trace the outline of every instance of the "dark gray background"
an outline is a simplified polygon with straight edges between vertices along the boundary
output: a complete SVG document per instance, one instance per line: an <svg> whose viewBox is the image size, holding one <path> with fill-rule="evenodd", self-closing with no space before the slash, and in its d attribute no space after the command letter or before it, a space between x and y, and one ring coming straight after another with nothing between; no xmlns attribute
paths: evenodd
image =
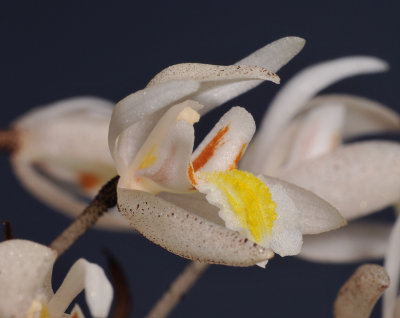
<svg viewBox="0 0 400 318"><path fill-rule="evenodd" d="M344 2L259 1L215 1L112 2L106 3L96 1L76 3L48 1L4 2L0 5L0 58L1 106L0 127L5 127L16 117L33 107L67 97L79 95L96 95L116 101L145 86L152 76L168 65L183 62L200 62L218 64L230 64L262 46L283 36L294 35L303 37L308 41L303 51L279 73L282 84L304 67L317 62L346 55L363 54L377 56L389 62L392 69L387 73L357 77L340 82L326 91L351 93L372 98L398 109L400 68L398 60L400 53L398 9L386 1L360 1ZM275 257L264 271L257 267L243 269L213 266L184 299L182 303L173 313L172 317L311 317L330 317L333 301L340 286L350 275L358 264L336 266L313 264L293 257L283 258ZM121 263L128 277L134 296L134 317L141 317L145 314L187 262L154 245L138 235L91 230L56 263L55 279L58 283L79 256L106 266L101 250L105 247L111 249ZM16 236L47 244L71 222L65 217L48 209L24 190L12 174L7 157L3 154L0 158L2 203L0 219L10 218ZM200 140L221 114L234 105L244 106L252 112L258 122L271 99L278 90L278 86L267 83L204 117L198 128ZM374 317L381 316L377 310Z"/></svg>

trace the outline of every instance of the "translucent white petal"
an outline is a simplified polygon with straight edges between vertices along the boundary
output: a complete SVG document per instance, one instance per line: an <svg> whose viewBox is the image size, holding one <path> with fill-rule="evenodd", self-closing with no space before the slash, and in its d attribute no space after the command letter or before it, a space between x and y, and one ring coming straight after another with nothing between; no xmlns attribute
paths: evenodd
<svg viewBox="0 0 400 318"><path fill-rule="evenodd" d="M157 159L153 165L147 168L137 171L135 182L140 183L138 188L151 193L152 187L156 193L163 190L168 191L188 191L193 188L189 178L190 158L194 143L194 130L192 124L183 121L179 121L167 133L163 142L158 149L158 154ZM145 185L149 183L147 188Z"/></svg>
<svg viewBox="0 0 400 318"><path fill-rule="evenodd" d="M56 258L56 253L49 248L40 244L24 240L9 240L0 243L0 316L6 318L19 317L27 312L33 301L36 297L43 297L45 301L49 291L43 290L51 275L53 265Z"/></svg>
<svg viewBox="0 0 400 318"><path fill-rule="evenodd" d="M271 104L265 117L262 123L259 131L249 149L249 153L244 160L252 161L245 164L260 172L263 165L264 158L270 148L284 128L296 114L300 112L306 104L309 99L314 96L317 92L339 80L348 77L360 74L378 72L383 71L387 69L387 64L381 60L371 57L356 56L343 58L321 63L305 69L287 83L279 92Z"/></svg>
<svg viewBox="0 0 400 318"><path fill-rule="evenodd" d="M301 126L298 131L289 156L285 166L288 167L294 166L297 164L325 154L329 153L335 149L340 145L342 129L345 121L345 109L343 105L337 103L331 102L323 104L319 107L314 109L307 114L303 120Z"/></svg>
<svg viewBox="0 0 400 318"><path fill-rule="evenodd" d="M239 65L235 65L223 66L206 64L192 63L184 63L171 66L158 73L148 84L147 87L175 80L194 80L202 82L209 81L228 81L240 79L241 80L250 79L269 80L279 84L279 77L275 74L262 67L257 66Z"/></svg>
<svg viewBox="0 0 400 318"><path fill-rule="evenodd" d="M74 117L69 116L67 117L54 119L36 126L22 129L22 142L18 154L39 162L43 160L51 162L59 162L68 167L68 165L73 166L84 165L90 163L107 166L112 169L113 162L108 150L107 141L108 128L110 117L98 117L90 118L78 114Z"/></svg>
<svg viewBox="0 0 400 318"><path fill-rule="evenodd" d="M383 224L368 222L352 222L347 226L332 232L325 233L318 235L307 235L303 237L304 241L300 257L314 262L335 263L364 262L370 260L383 258L385 252L387 248L391 228L391 224Z"/></svg>
<svg viewBox="0 0 400 318"><path fill-rule="evenodd" d="M76 216L82 212L87 205L87 201L75 195L46 177L35 169L31 162L27 162L24 157L16 155L11 158L15 174L16 174L24 187L35 196L52 208L72 216ZM106 214L98 221L97 225L101 227L120 229L128 229L129 226L125 220L119 214Z"/></svg>
<svg viewBox="0 0 400 318"><path fill-rule="evenodd" d="M272 200L276 203L277 207L276 209L277 217L272 228L270 246L273 251L281 256L296 255L300 252L303 243L300 222L301 215L299 210L296 207L294 203L280 184L276 184L269 187L272 196Z"/></svg>
<svg viewBox="0 0 400 318"><path fill-rule="evenodd" d="M275 176L278 170L286 163L301 126L302 126L302 120L294 120L282 133L276 140L271 147L267 155L265 156L263 166L264 172L263 174L271 176ZM257 171L256 167L252 166L248 166L254 163L250 160L245 160L248 156L247 154L239 164L240 168L247 171Z"/></svg>
<svg viewBox="0 0 400 318"><path fill-rule="evenodd" d="M199 83L192 81L172 81L144 89L136 92L128 96L122 100L115 106L110 124L108 140L111 153L114 159L120 167L130 163L144 142L154 126L162 116L167 109L166 107L172 105L177 101L194 92L199 88ZM120 151L124 152L121 158Z"/></svg>
<svg viewBox="0 0 400 318"><path fill-rule="evenodd" d="M399 247L400 237L400 217L398 216L396 221L391 232L386 253L385 257L384 266L390 278L391 283L389 287L385 292L383 298L383 311L382 318L390 318L394 317L394 312L398 293L400 274L400 251Z"/></svg>
<svg viewBox="0 0 400 318"><path fill-rule="evenodd" d="M380 209L393 203L399 199L400 187L400 145L394 142L374 141L361 142L343 146L330 154L326 155L285 170L278 173L278 177L289 182L309 190L313 192L330 203L338 209L345 219L350 219L359 217Z"/></svg>
<svg viewBox="0 0 400 318"><path fill-rule="evenodd" d="M244 108L238 107L234 107L225 114L214 127L196 149L192 156L193 167L195 172L199 170L212 171L223 171L236 168L238 162L242 156L255 131L255 125L253 117Z"/></svg>
<svg viewBox="0 0 400 318"><path fill-rule="evenodd" d="M113 103L99 98L91 97L81 97L63 100L31 111L15 121L14 125L21 135L21 146L19 150L12 154L11 161L15 172L27 190L53 208L67 214L75 216L83 210L87 203L100 188L103 184L116 174L113 161L109 153L107 142L107 134ZM117 218L106 215L98 224L113 227L124 227L124 222Z"/></svg>
<svg viewBox="0 0 400 318"><path fill-rule="evenodd" d="M354 137L360 135L392 130L400 130L400 115L389 108L378 102L358 96L337 94L330 95L324 95L314 98L307 103L307 109L311 109L320 105L333 102L343 104L346 108L346 119L343 132L344 138Z"/></svg>
<svg viewBox="0 0 400 318"><path fill-rule="evenodd" d="M202 262L222 264L234 266L250 266L273 257L273 253L270 249L266 249L250 241L237 233L172 204L149 193L118 188L118 204L121 212L139 232L155 243L180 256Z"/></svg>
<svg viewBox="0 0 400 318"><path fill-rule="evenodd" d="M267 186L271 188L278 185L284 189L288 196L294 203L300 214L299 221L302 234L317 234L333 230L345 225L346 223L345 219L341 216L337 209L324 200L313 193L304 189L284 181L266 176L258 176Z"/></svg>
<svg viewBox="0 0 400 318"><path fill-rule="evenodd" d="M88 118L111 118L112 108L114 104L110 101L100 98L87 96L89 97L78 97L70 98L52 103L32 110L17 119L13 124L14 127L23 128L37 127L44 123L48 123L50 121L56 120L68 117L77 117L82 116Z"/></svg>
<svg viewBox="0 0 400 318"><path fill-rule="evenodd" d="M85 288L85 297L92 316L95 318L103 318L107 317L111 304L113 296L113 290L111 285L104 273L103 269L96 264L90 263L83 259L80 259L74 263L61 285L49 303L48 306L49 313L55 317L59 317L67 308L76 296Z"/></svg>
<svg viewBox="0 0 400 318"><path fill-rule="evenodd" d="M38 166L51 177L75 186L78 192L92 196L104 182L111 178L115 173L113 162L108 150L107 141L108 126L110 121L112 103L96 98L75 98L56 103L30 112L15 123L16 129L20 130L21 142L19 150L14 154ZM90 177L90 182L84 182L89 179Z"/></svg>
<svg viewBox="0 0 400 318"><path fill-rule="evenodd" d="M291 59L299 53L304 46L306 40L296 37L285 37L273 42L254 52L245 58L234 64L237 65L247 65L263 67L273 72L277 72L282 67L288 63ZM248 80L231 83L228 83L221 86L211 87L204 92L199 93L194 99L205 105L201 112L202 114L252 89L262 83L262 80Z"/></svg>
<svg viewBox="0 0 400 318"><path fill-rule="evenodd" d="M193 188L189 178L190 157L193 149L194 139L194 133L193 124L199 120L199 116L195 109L199 110L202 106L196 102L189 100L171 107L158 122L136 155L133 161L129 164L127 172L120 168L121 174L121 178L118 186L133 189L139 189L144 191L156 193L163 190L170 191L187 191Z"/></svg>

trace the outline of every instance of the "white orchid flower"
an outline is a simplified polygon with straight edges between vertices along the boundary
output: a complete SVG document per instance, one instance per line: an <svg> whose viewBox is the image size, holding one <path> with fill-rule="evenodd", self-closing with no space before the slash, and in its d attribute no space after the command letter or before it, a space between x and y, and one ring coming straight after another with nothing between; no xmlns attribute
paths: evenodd
<svg viewBox="0 0 400 318"><path fill-rule="evenodd" d="M126 165L117 165L120 178L118 189L118 204L122 214L128 218L133 226L146 237L174 253L195 260L239 266L246 266L265 261L273 256L272 251L284 256L299 254L302 243L302 233L318 233L334 229L343 225L344 221L334 208L310 193L306 191L276 179L253 175L236 169L237 163L243 153L255 130L255 124L250 114L242 108L236 107L224 115L204 140L193 153L194 135L193 123L200 119L196 109L202 107L195 101L185 101L168 109L140 148L133 160ZM124 159L123 153L119 158Z"/></svg>
<svg viewBox="0 0 400 318"><path fill-rule="evenodd" d="M394 142L382 141L369 141L343 145L343 139L354 138L362 135L400 129L400 116L388 108L376 102L350 95L329 95L313 98L318 91L340 79L360 74L387 70L386 62L370 57L348 57L318 64L307 68L286 84L273 101L247 154L243 159L241 167L257 173L266 173L310 190L336 207L347 220L358 218L392 204L399 199L400 187L400 145ZM308 259L327 262L355 261L384 256L390 229L389 225L362 222L352 224L340 230L315 237L306 237L301 255Z"/></svg>
<svg viewBox="0 0 400 318"><path fill-rule="evenodd" d="M302 233L314 234L338 228L344 224L344 220L334 208L310 192L273 178L258 176L236 169L237 165L255 131L255 124L251 114L237 106L224 115L193 153L194 131L193 124L199 120L203 105L187 98L208 102L207 94L226 82L239 81L235 85L249 79L277 80L277 76L261 67L238 65L225 67L199 64L184 64L168 68L155 77L146 88L127 97L115 107L110 125L109 144L120 178L118 189L118 204L121 211L136 229L149 239L176 254L187 258L204 262L243 266L265 263L275 252L283 256L299 254L302 243ZM231 92L230 98L237 93Z"/></svg>
<svg viewBox="0 0 400 318"><path fill-rule="evenodd" d="M104 272L99 266L81 259L74 263L63 282L54 295L51 285L51 281L53 266L57 254L46 246L30 241L13 239L0 243L0 317L5 318L54 318L69 317L64 312L76 296L84 289L87 303L93 318L107 317L113 296L113 289ZM76 304L70 316L76 318L83 318L83 314Z"/></svg>
<svg viewBox="0 0 400 318"><path fill-rule="evenodd" d="M90 199L96 194L100 187L116 174L113 161L108 150L107 139L108 127L112 111L113 103L99 98L89 97L82 97L63 100L31 111L19 118L13 123L12 128L17 135L16 149L11 153L11 161L15 172L24 186L33 194L51 207L72 216L76 216L83 211ZM118 213L108 213L99 222L99 226L118 227L127 227L126 223Z"/></svg>

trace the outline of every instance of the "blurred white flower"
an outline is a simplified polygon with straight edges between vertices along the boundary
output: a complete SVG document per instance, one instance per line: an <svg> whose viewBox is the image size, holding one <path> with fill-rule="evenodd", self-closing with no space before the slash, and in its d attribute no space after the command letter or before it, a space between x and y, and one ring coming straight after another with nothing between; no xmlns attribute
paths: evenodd
<svg viewBox="0 0 400 318"><path fill-rule="evenodd" d="M56 253L46 246L30 241L13 239L0 243L0 317L5 318L32 318L36 317L47 318L56 318L65 317L64 312L78 294L84 289L87 303L92 316L96 318L107 317L111 305L113 294L112 286L99 266L81 259L74 263L63 282L54 295L51 285L51 280L54 262L56 258ZM72 317L77 318L83 317L82 313L76 304L72 312Z"/></svg>
<svg viewBox="0 0 400 318"><path fill-rule="evenodd" d="M33 194L54 209L66 213L71 216L75 216L82 212L91 198L96 194L100 187L116 174L113 162L108 150L107 139L108 127L112 111L113 103L99 98L89 97L83 97L63 100L31 111L15 121L12 126L18 137L17 149L11 153L11 161L15 172L24 186ZM99 224L111 227L123 227L127 224L119 214L108 213L100 220Z"/></svg>
<svg viewBox="0 0 400 318"><path fill-rule="evenodd" d="M212 103L210 96L218 97L220 103L236 96L237 91L230 90L230 85L245 84L250 88L248 81L254 79L277 81L277 76L261 67L241 65L219 66L196 64L180 64L169 68L157 75L144 90L134 93L118 103L114 110L110 125L109 144L120 178L118 189L118 204L121 211L138 231L156 243L181 256L205 262L241 266L264 262L273 256L273 251L283 256L297 254L301 249L302 233L320 233L342 226L345 222L333 207L309 192L277 179L254 175L235 169L253 135L255 126L252 116L242 108L236 107L225 114L193 153L194 137L193 124L199 120L203 105L190 99ZM266 56L276 63L280 55L279 46L290 41L296 46L299 40L289 38L272 43L276 56ZM215 94L221 86L230 94ZM262 56L259 51L256 56Z"/></svg>

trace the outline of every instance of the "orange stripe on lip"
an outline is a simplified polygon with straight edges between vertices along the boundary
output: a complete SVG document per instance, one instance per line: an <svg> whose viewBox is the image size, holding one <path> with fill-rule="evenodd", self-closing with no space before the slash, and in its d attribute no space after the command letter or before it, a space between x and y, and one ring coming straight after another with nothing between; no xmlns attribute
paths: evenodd
<svg viewBox="0 0 400 318"><path fill-rule="evenodd" d="M233 163L229 166L228 170L236 169L238 165L238 163L242 156L245 148L247 145L247 143L246 143L244 144L243 144L240 150Z"/></svg>
<svg viewBox="0 0 400 318"><path fill-rule="evenodd" d="M197 171L205 165L213 155L215 151L220 144L222 140L224 135L226 134L229 129L229 126L226 126L218 131L218 132L214 137L205 147L198 157L193 161L193 168L195 172Z"/></svg>
<svg viewBox="0 0 400 318"><path fill-rule="evenodd" d="M189 164L188 173L189 178L193 186L195 186L197 183L194 176L194 170L192 164Z"/></svg>

